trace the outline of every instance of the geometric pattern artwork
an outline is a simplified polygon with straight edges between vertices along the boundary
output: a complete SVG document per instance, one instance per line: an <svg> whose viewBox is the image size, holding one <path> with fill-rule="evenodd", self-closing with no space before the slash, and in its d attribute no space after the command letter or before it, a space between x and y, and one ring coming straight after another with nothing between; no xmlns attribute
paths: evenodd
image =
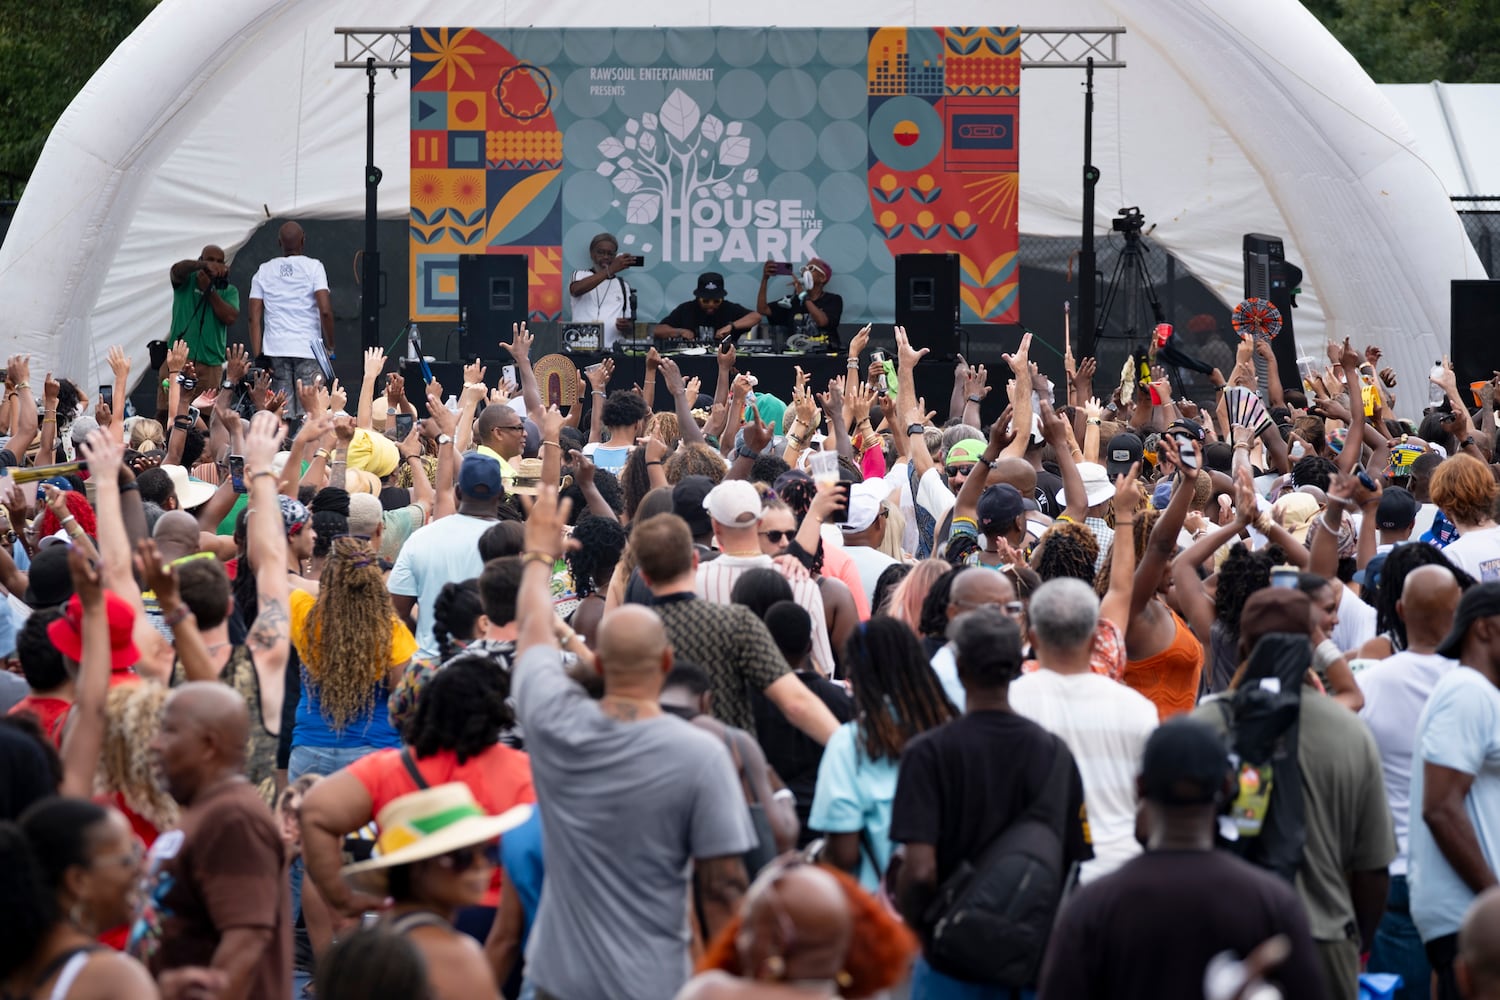
<svg viewBox="0 0 1500 1000"><path fill-rule="evenodd" d="M763 262L823 257L835 271L830 287L844 298L846 322L892 321L895 254L957 252L965 321L1012 323L1018 314L1016 273L1020 34L1015 27L861 28L413 28L411 35L410 170L411 316L421 320L457 320L459 257L477 252L527 255L528 307L533 319L567 319L566 277L588 265L587 244L600 231L615 234L622 252L644 257L649 266L628 272L643 320L654 321L690 295L700 271L724 272L730 298L753 304Z"/></svg>

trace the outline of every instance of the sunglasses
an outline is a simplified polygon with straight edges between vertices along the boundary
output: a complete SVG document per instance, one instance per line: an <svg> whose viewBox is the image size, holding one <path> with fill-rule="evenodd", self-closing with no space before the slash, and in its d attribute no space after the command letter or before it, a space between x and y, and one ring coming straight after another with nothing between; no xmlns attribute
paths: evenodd
<svg viewBox="0 0 1500 1000"><path fill-rule="evenodd" d="M439 856L433 860L454 874L461 874L475 867L481 860L493 867L500 866L500 848L498 842L487 844L460 848Z"/></svg>
<svg viewBox="0 0 1500 1000"><path fill-rule="evenodd" d="M947 466L945 469L946 475L951 478L968 475L973 469L974 465L967 465L963 466Z"/></svg>
<svg viewBox="0 0 1500 1000"><path fill-rule="evenodd" d="M795 538L796 530L766 530L759 533L768 539L774 544L781 544L784 540L788 542Z"/></svg>

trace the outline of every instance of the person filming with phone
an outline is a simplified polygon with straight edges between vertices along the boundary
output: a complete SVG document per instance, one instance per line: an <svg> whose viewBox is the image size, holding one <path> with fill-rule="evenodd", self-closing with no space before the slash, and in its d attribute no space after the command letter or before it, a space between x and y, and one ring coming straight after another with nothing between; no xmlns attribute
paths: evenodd
<svg viewBox="0 0 1500 1000"><path fill-rule="evenodd" d="M632 291L620 275L625 268L643 266L645 258L618 253L618 241L611 233L600 233L590 241L589 250L592 269L575 271L569 285L571 301L571 318L574 323L598 322L603 324L603 345L606 350L623 336L632 335L635 319L631 299Z"/></svg>
<svg viewBox="0 0 1500 1000"><path fill-rule="evenodd" d="M227 351L227 330L239 316L239 290L228 281L228 269L224 250L216 245L206 245L196 260L185 259L172 264L169 274L173 293L169 346L184 338L188 344L188 360L194 363L198 383L206 388L218 387ZM159 373L160 383L157 390L157 411L165 415L168 397L165 381L170 375L164 360Z"/></svg>
<svg viewBox="0 0 1500 1000"><path fill-rule="evenodd" d="M737 338L741 333L754 328L761 318L761 314L725 298L725 282L722 274L715 272L705 272L699 276L693 299L680 304L662 321L653 328L653 336L658 339L699 340Z"/></svg>
<svg viewBox="0 0 1500 1000"><path fill-rule="evenodd" d="M840 351L839 328L843 307L842 297L825 289L831 277L831 268L825 260L814 257L809 260L792 282L786 294L774 302L768 303L768 283L775 276L793 277L793 269L791 263L767 261L763 268L757 299L757 310L768 319L772 326L787 328L789 336L800 336L815 341L818 346L831 352Z"/></svg>

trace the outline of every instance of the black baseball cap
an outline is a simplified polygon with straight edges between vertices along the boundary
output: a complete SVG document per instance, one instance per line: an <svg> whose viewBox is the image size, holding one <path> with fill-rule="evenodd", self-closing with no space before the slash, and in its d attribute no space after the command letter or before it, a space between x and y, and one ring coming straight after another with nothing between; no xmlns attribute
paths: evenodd
<svg viewBox="0 0 1500 1000"><path fill-rule="evenodd" d="M698 538L711 534L713 529L711 520L703 505L705 499L715 485L709 477L698 475L690 475L682 478L672 489L673 512L686 521L693 537Z"/></svg>
<svg viewBox="0 0 1500 1000"><path fill-rule="evenodd" d="M25 604L36 610L61 605L73 595L74 589L68 562L69 545L50 545L40 549L29 565L28 586L22 599Z"/></svg>
<svg viewBox="0 0 1500 1000"><path fill-rule="evenodd" d="M1128 473L1132 465L1143 460L1143 444L1141 438L1134 433L1123 432L1111 438L1106 451L1106 467L1111 480Z"/></svg>
<svg viewBox="0 0 1500 1000"><path fill-rule="evenodd" d="M1180 716L1161 724L1148 738L1142 758L1141 791L1145 799L1165 806L1191 806L1212 804L1218 800L1231 769L1228 748L1225 742L1209 724L1187 717Z"/></svg>
<svg viewBox="0 0 1500 1000"><path fill-rule="evenodd" d="M1001 533L1010 530L1025 510L1024 498L1015 487L1006 482L987 487L979 499L976 512L978 524L982 532L988 535Z"/></svg>
<svg viewBox="0 0 1500 1000"><path fill-rule="evenodd" d="M1500 582L1488 582L1472 586L1462 596L1450 632L1436 651L1438 655L1454 659L1461 658L1463 642L1471 625L1480 618L1500 616Z"/></svg>
<svg viewBox="0 0 1500 1000"><path fill-rule="evenodd" d="M1405 528L1413 525L1420 506L1413 494L1406 489L1399 486L1390 486L1383 491L1376 513L1376 523L1378 528L1388 530Z"/></svg>

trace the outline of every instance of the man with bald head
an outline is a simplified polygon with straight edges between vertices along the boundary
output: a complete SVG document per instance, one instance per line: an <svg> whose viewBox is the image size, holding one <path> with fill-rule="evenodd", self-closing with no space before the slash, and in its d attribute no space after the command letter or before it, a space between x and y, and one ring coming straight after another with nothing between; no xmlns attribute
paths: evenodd
<svg viewBox="0 0 1500 1000"><path fill-rule="evenodd" d="M1479 895L1466 913L1458 935L1458 954L1454 964L1454 973L1458 988L1465 1000L1500 1000L1500 889L1492 887Z"/></svg>
<svg viewBox="0 0 1500 1000"><path fill-rule="evenodd" d="M321 262L304 254L305 236L299 223L288 221L280 227L277 240L284 256L263 263L252 279L248 315L251 355L268 357L275 390L288 392L287 414L302 415L296 392L298 380L310 385L322 372L315 358L314 345L319 338L330 357L334 356L334 321L326 273Z"/></svg>
<svg viewBox="0 0 1500 1000"><path fill-rule="evenodd" d="M728 750L715 737L660 709L657 697L674 659L661 618L650 608L627 604L603 617L594 654L604 682L604 697L596 702L564 674L550 589L553 560L563 553L566 512L558 510L556 487L543 484L526 523L522 581L518 591L516 656L511 685L524 728L543 825L547 874L526 953L527 976L541 998L607 997L646 1000L673 996L689 976L689 872L695 868L699 902L710 935L729 919L744 892L747 877L740 856L758 842Z"/></svg>
<svg viewBox="0 0 1500 1000"><path fill-rule="evenodd" d="M1360 713L1374 737L1380 753L1385 786L1399 850L1391 864L1387 908L1375 935L1368 965L1369 971L1401 974L1406 984L1426 984L1432 975L1420 937L1410 915L1407 873L1410 793L1414 747L1420 718L1436 683L1457 665L1455 660L1435 653L1450 629L1462 594L1457 581L1446 566L1424 565L1408 573L1396 609L1407 629L1407 648L1358 673L1357 678L1365 700Z"/></svg>
<svg viewBox="0 0 1500 1000"><path fill-rule="evenodd" d="M953 580L946 609L946 617L950 623L963 614L985 607L992 607L1004 612L1014 619L1019 619L1020 609L1014 585L1008 576L992 569L981 567L970 567L959 571ZM966 708L966 694L958 675L954 645L951 641L932 654L931 665L950 700L961 713Z"/></svg>
<svg viewBox="0 0 1500 1000"><path fill-rule="evenodd" d="M185 339L188 344L188 360L193 363L199 387L207 389L219 386L227 352L227 330L239 316L239 290L229 282L225 251L216 245L206 245L197 260L185 259L172 265L169 274L173 295L169 345ZM168 398L166 385L157 384L158 419L165 423ZM170 377L165 360L158 377L163 380ZM116 387L119 392L129 391L127 387Z"/></svg>
<svg viewBox="0 0 1500 1000"><path fill-rule="evenodd" d="M172 969L209 966L227 976L222 998L290 998L292 961L289 890L281 836L272 814L244 775L250 721L245 700L228 685L201 681L178 687L165 703L159 732L148 748L154 766L169 793L183 808L177 829L163 832L151 847L147 893L130 936L129 950L157 976Z"/></svg>

